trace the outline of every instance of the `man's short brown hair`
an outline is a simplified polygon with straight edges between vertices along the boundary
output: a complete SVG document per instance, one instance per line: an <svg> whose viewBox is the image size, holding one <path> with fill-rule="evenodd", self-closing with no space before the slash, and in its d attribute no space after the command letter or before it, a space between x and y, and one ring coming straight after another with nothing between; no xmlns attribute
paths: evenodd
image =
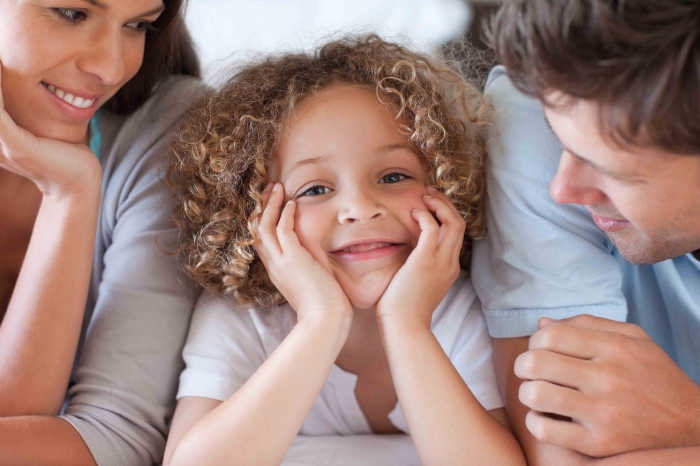
<svg viewBox="0 0 700 466"><path fill-rule="evenodd" d="M650 145L676 154L700 154L700 0L508 0L490 23L489 38L499 59L506 67L511 80L518 89L547 103L545 94L552 90L562 91L575 99L593 100L599 102L602 132L621 145Z"/></svg>

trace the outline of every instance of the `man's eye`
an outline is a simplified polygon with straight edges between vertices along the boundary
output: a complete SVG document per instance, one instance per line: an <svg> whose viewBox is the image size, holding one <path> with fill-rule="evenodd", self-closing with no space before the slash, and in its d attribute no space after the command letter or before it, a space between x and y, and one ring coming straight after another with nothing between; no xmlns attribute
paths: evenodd
<svg viewBox="0 0 700 466"><path fill-rule="evenodd" d="M305 191L300 195L305 196L316 196L328 193L332 192L331 191L331 190L324 186L318 185L312 187Z"/></svg>
<svg viewBox="0 0 700 466"><path fill-rule="evenodd" d="M380 183L395 183L403 180L407 178L407 176L400 173L390 173L381 178Z"/></svg>
<svg viewBox="0 0 700 466"><path fill-rule="evenodd" d="M77 10L64 8L58 8L54 10L58 16L67 21L73 23L77 23L87 19L88 16L85 12Z"/></svg>

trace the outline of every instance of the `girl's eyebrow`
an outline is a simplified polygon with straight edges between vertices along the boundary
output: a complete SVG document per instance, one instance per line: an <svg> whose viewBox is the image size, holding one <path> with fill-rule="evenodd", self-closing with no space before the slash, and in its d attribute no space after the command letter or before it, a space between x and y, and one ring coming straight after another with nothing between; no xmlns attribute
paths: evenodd
<svg viewBox="0 0 700 466"><path fill-rule="evenodd" d="M328 158L327 156L321 156L317 157L314 157L301 160L293 164L289 171L287 173L282 180L283 183L290 175L296 170L301 167L308 165L316 164Z"/></svg>
<svg viewBox="0 0 700 466"><path fill-rule="evenodd" d="M377 150L377 154L382 154L390 152L396 150L407 150L415 154L415 152L413 148L407 144L403 143L397 143L380 146Z"/></svg>

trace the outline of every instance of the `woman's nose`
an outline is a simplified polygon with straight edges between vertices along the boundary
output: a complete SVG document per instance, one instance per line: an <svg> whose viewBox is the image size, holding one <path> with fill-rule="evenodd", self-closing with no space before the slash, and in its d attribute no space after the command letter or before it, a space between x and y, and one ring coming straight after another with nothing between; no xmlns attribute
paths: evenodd
<svg viewBox="0 0 700 466"><path fill-rule="evenodd" d="M576 160L565 151L562 155L557 173L553 179L550 186L550 195L557 202L561 204L569 204L590 205L597 204L604 200L607 196L597 186L597 179L600 175L596 173L592 167L587 166Z"/></svg>
<svg viewBox="0 0 700 466"><path fill-rule="evenodd" d="M387 213L386 207L384 205L378 195L359 189L340 196L340 207L338 213L340 223L345 225L355 223L365 223L374 220L385 218Z"/></svg>
<svg viewBox="0 0 700 466"><path fill-rule="evenodd" d="M103 28L98 33L93 36L85 52L80 58L78 62L78 67L83 71L97 76L103 84L111 86L117 85L123 80L125 73L125 68L123 54L122 32L113 30L110 28Z"/></svg>

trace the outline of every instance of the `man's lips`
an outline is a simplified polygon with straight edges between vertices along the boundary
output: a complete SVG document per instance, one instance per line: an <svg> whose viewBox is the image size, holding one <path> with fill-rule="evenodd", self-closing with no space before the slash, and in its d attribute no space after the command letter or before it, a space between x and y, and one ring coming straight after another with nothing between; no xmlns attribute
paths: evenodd
<svg viewBox="0 0 700 466"><path fill-rule="evenodd" d="M404 247L406 243L402 243L386 240L364 240L345 244L330 252L335 256L347 260L365 260L374 259L390 255Z"/></svg>
<svg viewBox="0 0 700 466"><path fill-rule="evenodd" d="M606 232L616 232L621 230L627 227L630 223L628 220L611 218L599 216L595 214L591 213L594 223L602 230Z"/></svg>

